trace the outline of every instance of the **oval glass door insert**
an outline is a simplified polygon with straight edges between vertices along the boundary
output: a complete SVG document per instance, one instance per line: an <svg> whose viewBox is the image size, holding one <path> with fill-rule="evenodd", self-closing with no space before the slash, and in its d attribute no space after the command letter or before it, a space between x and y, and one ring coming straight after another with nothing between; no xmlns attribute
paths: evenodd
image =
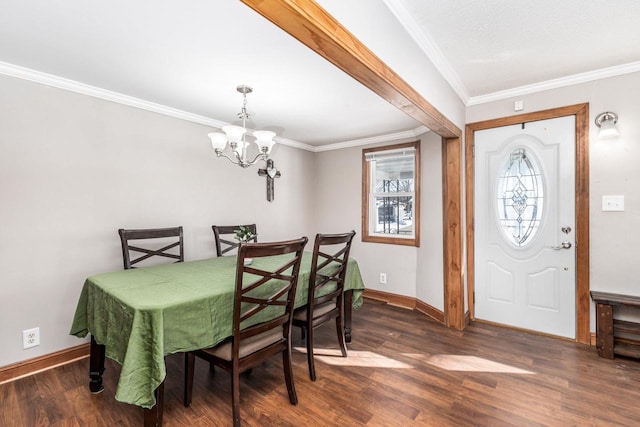
<svg viewBox="0 0 640 427"><path fill-rule="evenodd" d="M544 189L541 171L534 159L528 156L525 148L514 148L506 160L497 180L497 218L506 239L512 244L518 247L524 247L532 241L541 224L544 202Z"/></svg>

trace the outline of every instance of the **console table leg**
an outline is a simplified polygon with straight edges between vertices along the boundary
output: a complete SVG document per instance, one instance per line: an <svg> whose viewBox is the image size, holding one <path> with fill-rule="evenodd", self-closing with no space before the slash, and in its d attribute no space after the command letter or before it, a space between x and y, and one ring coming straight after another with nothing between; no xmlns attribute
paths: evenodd
<svg viewBox="0 0 640 427"><path fill-rule="evenodd" d="M613 305L597 303L596 306L596 344L599 356L605 358L614 359L614 341L613 318Z"/></svg>
<svg viewBox="0 0 640 427"><path fill-rule="evenodd" d="M102 384L102 376L105 369L104 367L105 363L105 346L97 343L92 335L91 337L90 352L90 364L89 375L90 379L89 386L91 393L96 394L102 392L104 388Z"/></svg>

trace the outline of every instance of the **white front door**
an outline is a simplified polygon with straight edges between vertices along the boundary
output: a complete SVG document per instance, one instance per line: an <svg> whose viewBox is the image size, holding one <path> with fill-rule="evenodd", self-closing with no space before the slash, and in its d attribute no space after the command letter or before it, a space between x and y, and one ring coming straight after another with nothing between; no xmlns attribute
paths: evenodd
<svg viewBox="0 0 640 427"><path fill-rule="evenodd" d="M479 131L475 131L475 220L475 318L564 337L575 338L575 291L575 115Z"/></svg>

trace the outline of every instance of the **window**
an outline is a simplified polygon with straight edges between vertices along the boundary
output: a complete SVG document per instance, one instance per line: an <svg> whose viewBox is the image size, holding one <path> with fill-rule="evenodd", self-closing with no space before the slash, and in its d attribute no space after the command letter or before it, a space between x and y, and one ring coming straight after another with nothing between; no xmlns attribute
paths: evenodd
<svg viewBox="0 0 640 427"><path fill-rule="evenodd" d="M362 241L415 246L419 246L419 184L420 180L419 167L419 142L415 142L363 150L363 208Z"/></svg>

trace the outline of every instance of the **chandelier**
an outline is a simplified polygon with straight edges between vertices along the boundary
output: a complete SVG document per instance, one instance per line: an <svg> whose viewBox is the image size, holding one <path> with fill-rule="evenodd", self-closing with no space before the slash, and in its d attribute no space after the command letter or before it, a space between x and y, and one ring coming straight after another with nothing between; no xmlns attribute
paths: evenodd
<svg viewBox="0 0 640 427"><path fill-rule="evenodd" d="M275 143L274 138L276 134L271 131L253 131L252 134L259 149L259 153L251 160L248 159L248 149L251 143L246 141L246 121L250 116L247 112L246 108L247 102L247 95L254 90L250 87L245 85L241 85L236 88L243 96L243 104L241 112L236 115L242 120L242 126L228 125L221 128L224 133L214 132L208 134L217 157L223 157L243 168L247 168L261 160L267 161L272 148ZM229 146L228 154L223 151Z"/></svg>

